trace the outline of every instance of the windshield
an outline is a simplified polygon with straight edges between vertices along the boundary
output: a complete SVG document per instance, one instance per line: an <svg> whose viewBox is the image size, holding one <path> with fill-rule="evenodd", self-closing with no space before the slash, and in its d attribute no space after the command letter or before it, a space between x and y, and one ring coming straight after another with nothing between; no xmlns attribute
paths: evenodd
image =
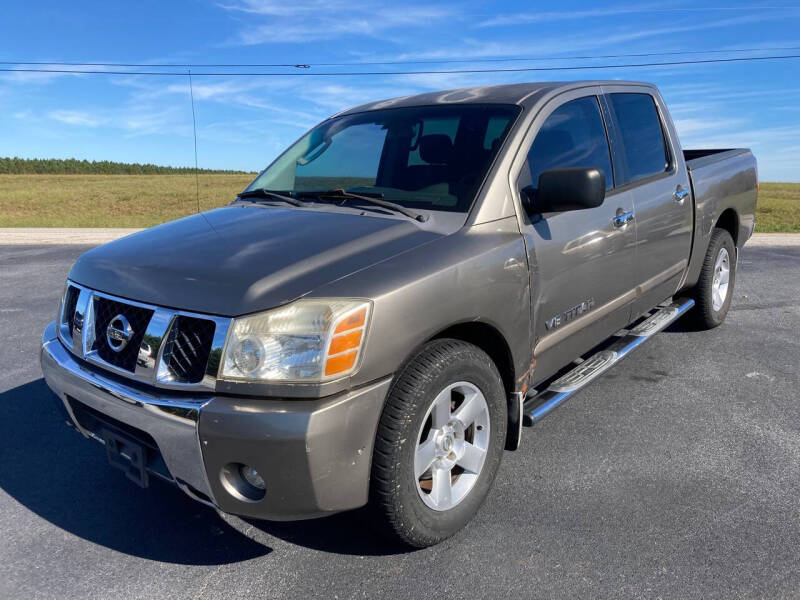
<svg viewBox="0 0 800 600"><path fill-rule="evenodd" d="M247 191L262 189L284 192L309 192L343 189L349 192L377 194L389 201L411 208L459 212L467 212L493 160L519 111L517 106L476 104L398 108L372 111L339 117L324 122L306 134L274 162L248 187Z"/></svg>

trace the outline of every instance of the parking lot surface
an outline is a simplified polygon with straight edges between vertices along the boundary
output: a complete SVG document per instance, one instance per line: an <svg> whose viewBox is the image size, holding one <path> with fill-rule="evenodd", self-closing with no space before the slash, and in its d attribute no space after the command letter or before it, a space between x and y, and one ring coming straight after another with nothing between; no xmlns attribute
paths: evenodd
<svg viewBox="0 0 800 600"><path fill-rule="evenodd" d="M107 463L103 447L65 427L41 376L38 354L41 331L53 317L69 266L87 246L0 246L0 598L293 598L718 597L798 597L800 588L800 247L747 247L741 254L733 306L723 327L700 333L680 322L657 336L525 434L520 451L506 454L493 490L479 515L465 531L437 547L408 553L373 536L358 512L298 523L271 523L221 516L160 481L140 490Z"/></svg>

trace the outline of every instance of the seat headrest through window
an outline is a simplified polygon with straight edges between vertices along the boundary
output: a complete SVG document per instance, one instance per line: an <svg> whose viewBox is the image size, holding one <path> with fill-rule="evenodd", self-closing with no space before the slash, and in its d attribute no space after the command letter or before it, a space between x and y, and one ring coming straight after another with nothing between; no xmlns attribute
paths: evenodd
<svg viewBox="0 0 800 600"><path fill-rule="evenodd" d="M430 134L421 136L419 150L421 158L427 163L445 165L450 163L453 155L453 144L449 136L445 134Z"/></svg>

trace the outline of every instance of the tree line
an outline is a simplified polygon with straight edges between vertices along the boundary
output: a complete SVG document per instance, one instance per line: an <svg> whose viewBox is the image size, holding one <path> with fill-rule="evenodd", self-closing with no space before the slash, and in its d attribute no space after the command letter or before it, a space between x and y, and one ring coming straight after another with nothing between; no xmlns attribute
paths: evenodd
<svg viewBox="0 0 800 600"><path fill-rule="evenodd" d="M66 159L27 159L16 157L0 157L0 174L191 174L195 172L194 167L175 167L136 163L125 163L110 161L91 161L72 158ZM199 169L199 173L210 174L218 173L229 174L249 173L247 171L229 170Z"/></svg>

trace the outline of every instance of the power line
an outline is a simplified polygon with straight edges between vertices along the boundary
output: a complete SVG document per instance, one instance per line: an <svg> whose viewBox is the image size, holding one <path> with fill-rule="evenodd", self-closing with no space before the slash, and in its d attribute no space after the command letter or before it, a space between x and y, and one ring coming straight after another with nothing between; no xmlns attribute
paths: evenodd
<svg viewBox="0 0 800 600"><path fill-rule="evenodd" d="M704 50L640 53L593 55L547 56L476 58L472 59L420 60L386 61L343 63L314 63L309 66L337 66L360 65L388 65L411 64L437 64L499 62L517 62L539 60L553 61L558 60L582 60L616 58L639 58L657 56L667 56L749 52L768 51L781 51L800 50L800 46L790 46L788 47L753 48L729 50L716 49Z"/></svg>
<svg viewBox="0 0 800 600"><path fill-rule="evenodd" d="M800 54L786 55L708 59L619 64L589 65L577 65L545 67L492 68L476 69L424 70L313 72L315 71L297 72L194 72L195 77L221 76L230 77L244 76L249 77L300 77L369 76L440 74L464 74L561 71L613 69L689 65L696 64L729 63L795 59L800 58ZM123 71L78 69L0 68L0 72L41 73L60 74L131 75L154 76L186 76L186 71Z"/></svg>
<svg viewBox="0 0 800 600"><path fill-rule="evenodd" d="M94 62L73 62L51 61L0 61L0 65L44 65L67 66L130 67L173 68L206 68L215 67L219 68L226 67L283 67L308 68L312 65L304 64L276 63L250 64L216 63L140 63ZM361 63L342 63L342 66L348 64L363 64Z"/></svg>
<svg viewBox="0 0 800 600"><path fill-rule="evenodd" d="M0 65L40 65L92 67L128 67L132 68L149 67L154 69L167 68L278 68L282 67L304 69L325 66L369 66L415 64L443 64L505 62L518 62L538 60L582 60L616 58L640 58L656 56L671 56L709 54L800 50L800 46L771 47L728 49L716 49L662 52L593 55L542 56L535 55L522 57L482 57L455 59L410 59L404 60L301 63L157 63L93 62L32 61L0 61Z"/></svg>

